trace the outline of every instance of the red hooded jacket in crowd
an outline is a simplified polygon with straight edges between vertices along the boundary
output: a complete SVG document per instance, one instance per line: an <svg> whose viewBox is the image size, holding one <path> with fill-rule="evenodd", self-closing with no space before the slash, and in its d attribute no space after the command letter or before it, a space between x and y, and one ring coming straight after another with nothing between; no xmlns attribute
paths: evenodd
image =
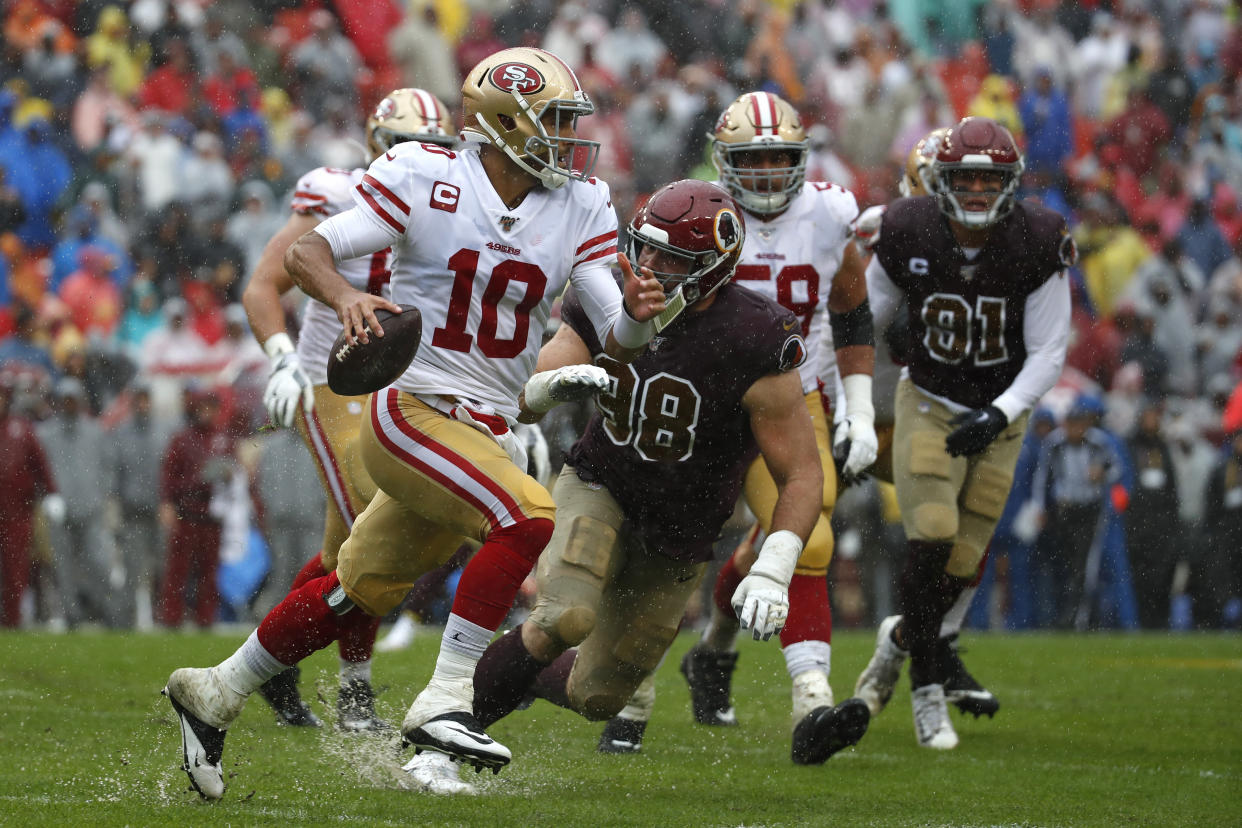
<svg viewBox="0 0 1242 828"><path fill-rule="evenodd" d="M179 518L197 523L216 522L209 512L215 477L212 463L226 461L230 454L230 438L212 425L191 424L173 437L166 452L161 471L161 500L172 504Z"/></svg>

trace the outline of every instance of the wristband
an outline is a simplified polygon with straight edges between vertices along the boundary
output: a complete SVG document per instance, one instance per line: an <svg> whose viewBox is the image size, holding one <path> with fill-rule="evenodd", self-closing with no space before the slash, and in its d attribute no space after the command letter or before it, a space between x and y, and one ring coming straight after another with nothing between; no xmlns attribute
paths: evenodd
<svg viewBox="0 0 1242 828"><path fill-rule="evenodd" d="M788 530L779 530L768 535L761 548L755 563L751 569L751 573L765 576L787 587L794 573L797 562L803 550L803 542L796 534Z"/></svg>
<svg viewBox="0 0 1242 828"><path fill-rule="evenodd" d="M270 361L274 363L286 354L294 352L295 348L291 339L287 333L282 331L272 335L263 344L263 349Z"/></svg>
<svg viewBox="0 0 1242 828"><path fill-rule="evenodd" d="M639 322L633 319L625 309L624 304L612 327L613 336L619 345L627 349L635 349L642 348L651 340L655 333L655 327L653 321Z"/></svg>
<svg viewBox="0 0 1242 828"><path fill-rule="evenodd" d="M841 381L844 393L846 410L845 415L851 418L864 418L874 423L875 413L872 401L872 388L873 380L872 376L862 373L854 373L842 377Z"/></svg>

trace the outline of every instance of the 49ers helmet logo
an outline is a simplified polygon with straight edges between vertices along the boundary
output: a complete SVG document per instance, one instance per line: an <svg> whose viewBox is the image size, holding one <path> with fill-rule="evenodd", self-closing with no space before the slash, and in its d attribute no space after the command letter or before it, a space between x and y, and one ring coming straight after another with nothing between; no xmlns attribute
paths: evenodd
<svg viewBox="0 0 1242 828"><path fill-rule="evenodd" d="M396 113L397 105L395 101L390 97L385 97L377 106L372 117L379 121L383 121L393 117Z"/></svg>
<svg viewBox="0 0 1242 828"><path fill-rule="evenodd" d="M523 95L533 94L543 89L545 82L543 75L533 67L524 63L510 62L498 66L489 73L489 80L495 87L505 92L511 92L515 91Z"/></svg>

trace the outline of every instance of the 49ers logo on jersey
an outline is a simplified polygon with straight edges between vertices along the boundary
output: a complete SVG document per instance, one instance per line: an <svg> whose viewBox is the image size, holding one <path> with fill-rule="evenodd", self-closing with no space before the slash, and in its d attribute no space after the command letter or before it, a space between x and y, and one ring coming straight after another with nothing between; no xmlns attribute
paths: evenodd
<svg viewBox="0 0 1242 828"><path fill-rule="evenodd" d="M533 94L541 90L545 84L545 80L541 73L533 67L524 63L511 62L500 65L493 69L489 75L490 82L497 88L505 92L511 92L515 91L523 95Z"/></svg>

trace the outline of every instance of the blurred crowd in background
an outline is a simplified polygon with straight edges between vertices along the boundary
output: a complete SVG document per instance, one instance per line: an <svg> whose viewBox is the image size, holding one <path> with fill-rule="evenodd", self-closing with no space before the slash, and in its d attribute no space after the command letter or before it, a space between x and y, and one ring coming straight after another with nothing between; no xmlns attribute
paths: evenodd
<svg viewBox="0 0 1242 828"><path fill-rule="evenodd" d="M505 45L540 45L567 60L598 107L578 132L603 144L595 174L609 182L622 226L644 194L677 177L713 178L708 137L721 110L741 91L776 91L800 109L811 143L808 178L835 181L854 192L862 208L894 199L905 156L919 137L973 113L1008 125L1026 152L1022 195L1068 216L1082 256L1074 271L1075 323L1066 375L1039 412L972 620L978 626L1238 627L1242 584L1242 85L1242 32L1236 4L1222 0L643 0L350 0L298 3L279 0L10 0L0 4L0 422L11 438L31 422L49 472L43 481L28 463L0 463L33 498L55 491L31 520L32 571L15 580L9 554L0 560L6 624L209 625L219 618L260 615L283 593L281 555L301 561L314 550L323 508L313 468L294 434L260 429L267 364L236 301L265 243L283 223L296 178L316 166L363 166L362 122L389 88L421 86L456 108L463 70ZM840 625L870 625L891 612L896 522L891 497L870 483L843 497L833 581ZM1075 538L1093 545L1078 597L1064 595L1062 522L1033 520L1035 503L1095 509ZM221 532L219 561L185 561L167 553L167 537L188 514ZM196 449L193 493L172 479L178 439ZM1100 448L1083 468L1058 460L1083 441ZM553 426L548 439L558 457L574 429ZM1089 612L1065 615L1065 602L1090 601ZM9 546L24 528L0 526ZM286 308L296 328L297 291Z"/></svg>

